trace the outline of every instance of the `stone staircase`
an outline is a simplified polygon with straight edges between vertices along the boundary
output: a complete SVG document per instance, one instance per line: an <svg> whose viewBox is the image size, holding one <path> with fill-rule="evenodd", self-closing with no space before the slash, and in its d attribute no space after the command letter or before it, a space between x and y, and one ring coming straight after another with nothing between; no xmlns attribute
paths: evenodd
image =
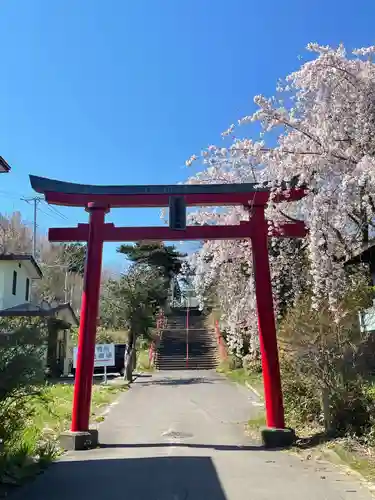
<svg viewBox="0 0 375 500"><path fill-rule="evenodd" d="M167 326L163 333L162 339L156 353L155 364L156 368L160 370L199 370L212 369L216 368L219 362L219 357L216 340L213 334L206 329L204 323L204 317L198 309L193 308L189 310L189 325L188 332L186 326L187 318L186 309L174 309L167 319Z"/></svg>

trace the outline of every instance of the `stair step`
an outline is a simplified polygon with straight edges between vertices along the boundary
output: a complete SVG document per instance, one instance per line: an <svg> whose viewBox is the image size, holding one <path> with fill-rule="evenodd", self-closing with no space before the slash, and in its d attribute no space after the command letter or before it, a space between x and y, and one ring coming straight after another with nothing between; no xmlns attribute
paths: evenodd
<svg viewBox="0 0 375 500"><path fill-rule="evenodd" d="M166 363L182 363L182 364L186 363L186 358L158 358L160 359L155 359L155 363L163 364ZM188 362L201 363L215 363L219 362L219 359L210 357L211 358L202 358L191 357L187 358Z"/></svg>
<svg viewBox="0 0 375 500"><path fill-rule="evenodd" d="M179 370L213 370L217 368L217 366L209 365L198 365L196 366L177 366L179 367L171 366L166 366L156 367L156 369L161 371L168 370L174 371Z"/></svg>
<svg viewBox="0 0 375 500"><path fill-rule="evenodd" d="M185 363L159 363L155 364L156 368L160 368L168 366L169 367L179 367L184 368L187 366L199 366L203 367L204 366L208 366L217 367L219 363L215 362L199 362L201 363L193 362L187 362L189 363L183 362Z"/></svg>
<svg viewBox="0 0 375 500"><path fill-rule="evenodd" d="M169 359L173 358L180 359L185 358L187 355L191 357L198 358L207 358L205 357L218 358L219 356L220 355L216 352L208 351L210 352L201 353L193 352L189 351L189 352L184 351L182 352L173 352L169 353L165 352L157 352L156 355L157 358L165 358Z"/></svg>
<svg viewBox="0 0 375 500"><path fill-rule="evenodd" d="M178 309L173 311L167 318L167 322L166 329L163 331L161 340L156 353L155 362L155 367L160 370L182 370L215 369L218 365L220 360L218 350L216 338L213 332L207 329L205 325L205 318L198 309L189 310L188 325L187 329L186 309ZM188 352L188 359L185 358Z"/></svg>

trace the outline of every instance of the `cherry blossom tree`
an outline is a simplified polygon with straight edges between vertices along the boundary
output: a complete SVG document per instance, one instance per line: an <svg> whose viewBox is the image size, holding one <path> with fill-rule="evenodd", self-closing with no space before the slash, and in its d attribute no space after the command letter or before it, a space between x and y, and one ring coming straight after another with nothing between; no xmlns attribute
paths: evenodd
<svg viewBox="0 0 375 500"><path fill-rule="evenodd" d="M342 262L361 245L369 241L374 226L375 194L375 65L372 61L375 47L359 48L348 55L342 45L336 48L311 43L307 47L311 57L298 70L279 82L274 97L255 96L254 101L258 108L254 113L239 120L223 132L223 146L210 146L198 156L193 156L187 161L188 166L198 159L203 160L204 170L188 179L189 183L269 182L272 193L280 189L280 181L297 182L297 186L305 186L307 196L298 203L274 204L271 198L266 216L277 224L284 220L304 219L309 228L309 235L304 245L296 245L294 241L271 242L270 260L273 277L275 307L279 311L281 289L285 289L285 277L289 279L289 298L292 304L306 285L306 279L311 286L315 307L327 299L333 312L340 314L337 305L346 288L346 278ZM221 308L232 332L233 348L240 344L241 334L236 325L246 324L251 332L256 330L256 319L252 277L251 250L246 242L229 241L225 242L206 242L194 257L196 272L196 288L202 299L208 287L215 283ZM195 223L232 224L249 215L239 208L212 210L205 208L190 215ZM260 123L263 132L257 138L251 127L254 122ZM236 132L246 125L249 129L248 137L239 137Z"/></svg>

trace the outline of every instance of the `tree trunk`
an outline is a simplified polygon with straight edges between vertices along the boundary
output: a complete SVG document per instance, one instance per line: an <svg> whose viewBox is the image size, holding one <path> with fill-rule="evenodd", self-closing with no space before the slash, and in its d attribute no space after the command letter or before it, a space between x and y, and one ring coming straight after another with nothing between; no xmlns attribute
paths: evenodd
<svg viewBox="0 0 375 500"><path fill-rule="evenodd" d="M57 378L61 376L61 369L57 359L58 355L57 349L58 343L58 335L59 329L58 322L53 319L49 319L47 323L48 333L47 359L47 375L54 378Z"/></svg>
<svg viewBox="0 0 375 500"><path fill-rule="evenodd" d="M322 406L324 421L325 430L328 435L330 435L334 433L334 427L332 421L331 411L330 404L330 392L328 388L329 387L323 387L322 392Z"/></svg>
<svg viewBox="0 0 375 500"><path fill-rule="evenodd" d="M132 367L133 371L136 370L137 360L137 354L135 346L132 350Z"/></svg>
<svg viewBox="0 0 375 500"><path fill-rule="evenodd" d="M124 376L127 381L131 383L133 380L133 372L136 367L136 336L133 332L129 332L128 344L125 351L124 360Z"/></svg>
<svg viewBox="0 0 375 500"><path fill-rule="evenodd" d="M130 384L133 380L133 373L131 359L131 353L128 357L128 359L125 363L125 371L124 376L125 374L125 380L127 380Z"/></svg>

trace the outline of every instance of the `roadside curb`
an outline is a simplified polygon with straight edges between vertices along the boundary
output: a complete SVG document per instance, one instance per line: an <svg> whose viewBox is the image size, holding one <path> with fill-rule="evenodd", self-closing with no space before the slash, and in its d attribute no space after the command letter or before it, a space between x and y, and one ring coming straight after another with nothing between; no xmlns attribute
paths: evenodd
<svg viewBox="0 0 375 500"><path fill-rule="evenodd" d="M360 472L351 467L346 461L342 459L338 453L334 449L328 448L322 448L321 452L323 460L330 462L332 464L338 468L345 470L347 474L349 473L354 476L358 478L373 494L375 491L375 486L374 482L369 479L364 475Z"/></svg>
<svg viewBox="0 0 375 500"><path fill-rule="evenodd" d="M246 381L245 384L248 389L249 389L261 400L262 398L259 392L251 385Z"/></svg>
<svg viewBox="0 0 375 500"><path fill-rule="evenodd" d="M360 472L354 469L346 462L339 455L334 449L325 447L324 444L321 448L301 450L295 447L285 451L290 454L303 460L312 460L319 464L329 464L340 473L344 473L354 477L374 495L375 489L375 485L371 480L367 478Z"/></svg>
<svg viewBox="0 0 375 500"><path fill-rule="evenodd" d="M125 392L130 389L126 389L126 391L123 391L120 389L114 400L107 405L105 407L99 414L94 417L97 418L103 419L98 421L94 419L90 424L97 428L98 429L101 424L103 424L106 419L106 418L113 408L114 407L119 403L119 399L121 395L121 393ZM114 385L116 384L111 384Z"/></svg>

